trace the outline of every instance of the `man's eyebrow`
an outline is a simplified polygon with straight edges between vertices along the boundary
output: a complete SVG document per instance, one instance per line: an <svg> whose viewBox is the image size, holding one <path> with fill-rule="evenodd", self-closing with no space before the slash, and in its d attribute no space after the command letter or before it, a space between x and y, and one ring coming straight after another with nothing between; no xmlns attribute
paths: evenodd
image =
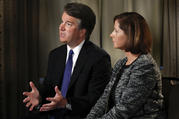
<svg viewBox="0 0 179 119"><path fill-rule="evenodd" d="M63 22L64 22L75 23L73 22L68 20L66 21L60 20Z"/></svg>
<svg viewBox="0 0 179 119"><path fill-rule="evenodd" d="M70 23L74 24L75 23L71 21L67 21L65 22Z"/></svg>
<svg viewBox="0 0 179 119"><path fill-rule="evenodd" d="M68 22L73 23L70 21L65 21Z"/></svg>

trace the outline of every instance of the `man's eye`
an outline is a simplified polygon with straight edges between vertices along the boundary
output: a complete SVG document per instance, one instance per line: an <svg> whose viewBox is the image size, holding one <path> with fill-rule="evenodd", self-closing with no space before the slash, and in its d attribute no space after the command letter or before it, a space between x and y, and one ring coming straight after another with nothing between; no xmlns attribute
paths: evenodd
<svg viewBox="0 0 179 119"><path fill-rule="evenodd" d="M66 22L67 26L72 26L72 23L67 22L67 24Z"/></svg>

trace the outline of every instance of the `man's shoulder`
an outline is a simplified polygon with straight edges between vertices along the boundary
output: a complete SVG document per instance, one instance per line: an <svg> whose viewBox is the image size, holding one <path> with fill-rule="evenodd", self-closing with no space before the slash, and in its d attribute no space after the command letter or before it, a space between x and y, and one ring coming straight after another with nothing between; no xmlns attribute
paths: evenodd
<svg viewBox="0 0 179 119"><path fill-rule="evenodd" d="M56 48L55 48L50 51L51 54L55 53L59 52L57 53L62 52L64 52L66 49L66 45L65 44L60 46Z"/></svg>
<svg viewBox="0 0 179 119"><path fill-rule="evenodd" d="M87 51L93 54L105 55L109 55L106 51L98 46L92 42L91 41L87 41L86 45Z"/></svg>

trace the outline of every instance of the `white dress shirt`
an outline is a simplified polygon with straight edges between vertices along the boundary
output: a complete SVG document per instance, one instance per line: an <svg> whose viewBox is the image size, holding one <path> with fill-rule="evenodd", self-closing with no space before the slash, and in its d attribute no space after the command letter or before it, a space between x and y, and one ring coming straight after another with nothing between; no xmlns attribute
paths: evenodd
<svg viewBox="0 0 179 119"><path fill-rule="evenodd" d="M73 50L74 54L73 55L73 64L71 74L73 73L74 68L76 64L76 62L77 60L82 47L85 41L84 39L79 45L72 49L71 49L69 45L67 45L67 51L66 62L67 64L68 55L70 50Z"/></svg>

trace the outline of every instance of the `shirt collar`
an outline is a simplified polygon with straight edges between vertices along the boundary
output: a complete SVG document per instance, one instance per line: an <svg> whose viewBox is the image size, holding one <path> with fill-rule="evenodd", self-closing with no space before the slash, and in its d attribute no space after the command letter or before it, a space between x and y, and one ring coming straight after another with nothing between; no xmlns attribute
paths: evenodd
<svg viewBox="0 0 179 119"><path fill-rule="evenodd" d="M84 39L79 45L72 49L74 53L74 55L78 55L85 41ZM69 54L69 52L71 49L69 45L67 45L67 54Z"/></svg>

